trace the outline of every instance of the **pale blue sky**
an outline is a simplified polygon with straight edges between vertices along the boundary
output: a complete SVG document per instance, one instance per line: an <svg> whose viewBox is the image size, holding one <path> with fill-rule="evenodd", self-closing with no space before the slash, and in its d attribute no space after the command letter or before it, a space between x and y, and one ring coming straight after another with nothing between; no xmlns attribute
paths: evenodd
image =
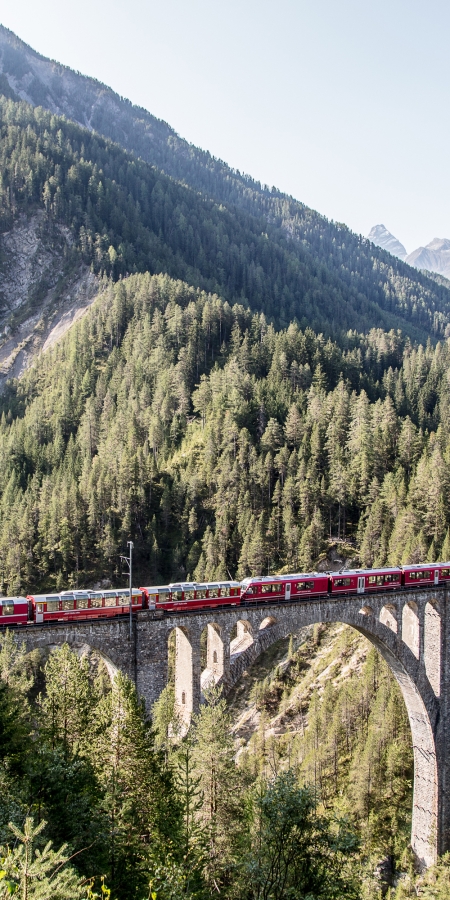
<svg viewBox="0 0 450 900"><path fill-rule="evenodd" d="M0 21L43 54L97 78L171 124L185 138L266 183L273 184L333 219L344 222L365 235L373 224L383 223L405 244L408 252L436 237L450 237L449 135L450 3L440 0L380 0L376 3L363 0L221 0L9 0L0 0Z"/></svg>

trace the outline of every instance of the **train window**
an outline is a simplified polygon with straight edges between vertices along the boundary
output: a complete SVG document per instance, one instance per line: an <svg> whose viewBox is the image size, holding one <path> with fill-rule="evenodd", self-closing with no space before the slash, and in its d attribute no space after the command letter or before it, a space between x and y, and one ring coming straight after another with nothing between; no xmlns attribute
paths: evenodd
<svg viewBox="0 0 450 900"><path fill-rule="evenodd" d="M180 591L172 591L171 594L171 598L172 602L177 602L182 600L182 592Z"/></svg>
<svg viewBox="0 0 450 900"><path fill-rule="evenodd" d="M262 584L261 589L263 593L277 593L282 591L283 585L280 583L276 583L272 584Z"/></svg>
<svg viewBox="0 0 450 900"><path fill-rule="evenodd" d="M254 591L253 587L249 586L246 590L245 593L250 594L250 595L254 593Z"/></svg>
<svg viewBox="0 0 450 900"><path fill-rule="evenodd" d="M59 600L47 600L47 612L54 612L59 611Z"/></svg>
<svg viewBox="0 0 450 900"><path fill-rule="evenodd" d="M411 571L409 574L411 580L432 580L432 571L416 570L418 571Z"/></svg>
<svg viewBox="0 0 450 900"><path fill-rule="evenodd" d="M62 609L65 610L73 610L75 601L72 599L64 599L63 597L62 604Z"/></svg>
<svg viewBox="0 0 450 900"><path fill-rule="evenodd" d="M218 598L219 594L219 592L217 588L211 588L213 589L209 589L209 598Z"/></svg>
<svg viewBox="0 0 450 900"><path fill-rule="evenodd" d="M92 596L91 594L90 600L90 604L91 608L101 608L102 604L102 596L100 595Z"/></svg>
<svg viewBox="0 0 450 900"><path fill-rule="evenodd" d="M14 615L14 604L12 603L4 603L6 604L2 604L3 610L2 608L3 615Z"/></svg>
<svg viewBox="0 0 450 900"><path fill-rule="evenodd" d="M297 592L306 591L313 591L314 589L314 582L310 581L306 581L302 582L298 582L295 587L295 591Z"/></svg>
<svg viewBox="0 0 450 900"><path fill-rule="evenodd" d="M88 607L88 598L78 598L76 602L76 605L77 609L87 609ZM47 608L48 610L48 606L47 604Z"/></svg>
<svg viewBox="0 0 450 900"><path fill-rule="evenodd" d="M444 569L440 569L440 577L450 577L450 569L446 568L442 568Z"/></svg>
<svg viewBox="0 0 450 900"><path fill-rule="evenodd" d="M400 573L392 573L384 575L384 579L386 584L392 583L401 581L400 580Z"/></svg>
<svg viewBox="0 0 450 900"><path fill-rule="evenodd" d="M206 597L206 590L202 589L196 591L196 599L205 599Z"/></svg>
<svg viewBox="0 0 450 900"><path fill-rule="evenodd" d="M376 582L376 576L373 575L368 577L368 581L369 585L375 584Z"/></svg>
<svg viewBox="0 0 450 900"><path fill-rule="evenodd" d="M184 591L184 597L185 601L189 601L189 602L194 600L194 590Z"/></svg>
<svg viewBox="0 0 450 900"><path fill-rule="evenodd" d="M44 609L44 605L42 603L38 603L36 606L36 612L39 614L43 614Z"/></svg>
<svg viewBox="0 0 450 900"><path fill-rule="evenodd" d="M107 594L106 596L105 594L105 607L115 607L116 605L116 595Z"/></svg>
<svg viewBox="0 0 450 900"><path fill-rule="evenodd" d="M230 588L227 586L223 586L221 589L221 597L226 597L230 596Z"/></svg>
<svg viewBox="0 0 450 900"><path fill-rule="evenodd" d="M333 581L334 586L337 587L349 587L351 584L351 579L349 578L338 578Z"/></svg>

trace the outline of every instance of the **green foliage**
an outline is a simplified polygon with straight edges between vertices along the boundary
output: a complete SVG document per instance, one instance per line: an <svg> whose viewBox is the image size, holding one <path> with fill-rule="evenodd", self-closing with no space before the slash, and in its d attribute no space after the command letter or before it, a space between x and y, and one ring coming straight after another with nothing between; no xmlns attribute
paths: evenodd
<svg viewBox="0 0 450 900"><path fill-rule="evenodd" d="M221 689L211 685L204 690L205 703L201 707L193 723L192 748L192 760L197 781L191 787L194 799L198 790L199 819L207 841L207 854L204 867L206 882L213 894L215 882L228 881L233 865L233 850L239 844L242 827L242 783L234 761L235 750L230 718ZM185 804L185 830L186 826L186 808ZM230 823L234 828L230 834Z"/></svg>
<svg viewBox="0 0 450 900"><path fill-rule="evenodd" d="M163 690L152 708L152 723L154 734L155 745L156 749L165 751L167 755L171 746L179 739L182 729L182 722L181 713L177 706L175 695L174 685L168 684Z"/></svg>
<svg viewBox="0 0 450 900"><path fill-rule="evenodd" d="M447 853L437 861L436 865L429 868L424 874L416 875L414 873L413 867L400 878L397 888L390 893L391 900L407 900L405 899L419 896L425 900L448 900L450 897L450 854Z"/></svg>
<svg viewBox="0 0 450 900"><path fill-rule="evenodd" d="M89 667L86 659L80 659L66 643L51 653L45 666L46 692L37 699L41 709L42 721L41 729L43 735L53 749L61 746L68 755L73 756L86 750L85 743L90 731L94 704L93 689L89 676Z"/></svg>
<svg viewBox="0 0 450 900"><path fill-rule="evenodd" d="M75 900L82 897L83 892L79 878L74 870L65 865L68 859L65 845L58 851L53 851L51 841L40 850L34 846L36 839L45 827L45 821L34 827L32 818L27 818L22 831L11 823L10 827L16 840L12 848L0 847L1 870L0 875L0 897L5 899L16 895L24 900L60 900Z"/></svg>
<svg viewBox="0 0 450 900"><path fill-rule="evenodd" d="M329 817L317 815L315 800L310 790L298 788L293 772L279 774L269 785L259 784L253 792L248 809L250 820L249 845L242 863L242 879L239 896L243 900L264 900L269 897L278 900L297 897L326 898L358 898L359 890L351 870L351 860L357 849L355 838L345 823L333 822Z"/></svg>
<svg viewBox="0 0 450 900"><path fill-rule="evenodd" d="M114 681L111 692L102 700L98 713L101 724L96 756L100 779L105 791L102 803L104 813L103 826L107 833L109 881L114 897L124 898L135 895L144 890L150 858L161 860L170 846L178 843L180 823L180 803L175 794L172 771L165 765L162 756L154 750L150 724L146 721L143 703L138 699L134 685L119 672Z"/></svg>

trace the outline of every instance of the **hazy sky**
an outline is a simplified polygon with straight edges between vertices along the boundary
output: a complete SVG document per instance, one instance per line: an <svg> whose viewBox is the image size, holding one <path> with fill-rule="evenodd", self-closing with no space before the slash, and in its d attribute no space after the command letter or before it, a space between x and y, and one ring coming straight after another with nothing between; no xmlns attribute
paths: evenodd
<svg viewBox="0 0 450 900"><path fill-rule="evenodd" d="M277 186L331 218L347 223L354 230L366 235L373 224L384 223L411 250L435 237L450 237L449 137L450 3L442 0L271 0L85 0L0 0L0 21L43 54L97 78L172 125L185 138L266 183Z"/></svg>

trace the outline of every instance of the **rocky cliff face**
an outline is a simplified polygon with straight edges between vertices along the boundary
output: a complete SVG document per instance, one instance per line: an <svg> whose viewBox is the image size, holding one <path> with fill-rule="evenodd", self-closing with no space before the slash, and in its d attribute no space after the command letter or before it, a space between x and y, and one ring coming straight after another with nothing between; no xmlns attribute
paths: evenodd
<svg viewBox="0 0 450 900"><path fill-rule="evenodd" d="M79 263L67 264L65 250L70 249L72 240L69 230L61 225L53 225L50 231L43 212L39 211L30 218L23 217L18 219L10 231L0 235L0 390L8 378L19 376L40 351L58 339L89 306L98 292L98 282L86 266Z"/></svg>
<svg viewBox="0 0 450 900"><path fill-rule="evenodd" d="M396 256L402 260L405 260L407 256L407 252L405 248L398 239L388 231L384 225L380 224L372 228L367 238L377 246L381 247L390 253Z"/></svg>

